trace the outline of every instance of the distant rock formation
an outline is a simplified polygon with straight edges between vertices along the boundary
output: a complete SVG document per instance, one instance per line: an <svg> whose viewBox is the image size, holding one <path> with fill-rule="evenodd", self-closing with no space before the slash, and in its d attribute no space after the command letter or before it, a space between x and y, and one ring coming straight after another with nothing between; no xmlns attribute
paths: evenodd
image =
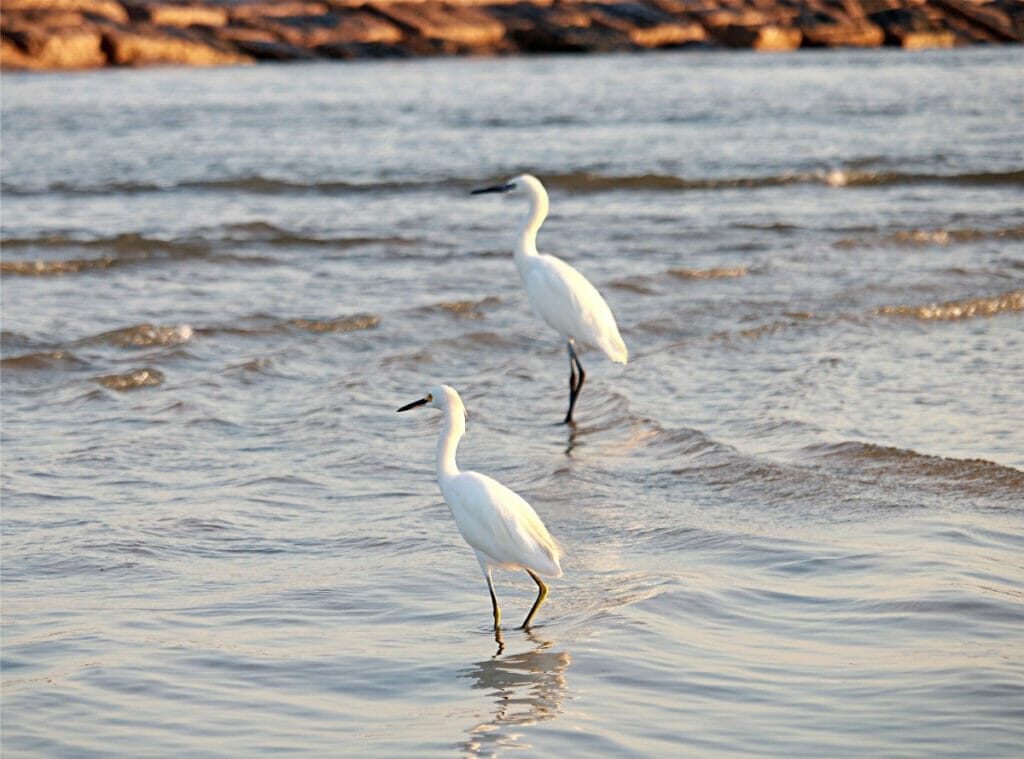
<svg viewBox="0 0 1024 759"><path fill-rule="evenodd" d="M443 55L503 55L560 52L622 51L693 46L739 48L772 51L809 47L870 47L886 45L910 49L1024 42L1024 3L1019 0L569 0L368 0L192 0L176 3L142 0L4 0L0 12L0 64L5 69L66 69L163 64L222 65L275 61Z"/></svg>

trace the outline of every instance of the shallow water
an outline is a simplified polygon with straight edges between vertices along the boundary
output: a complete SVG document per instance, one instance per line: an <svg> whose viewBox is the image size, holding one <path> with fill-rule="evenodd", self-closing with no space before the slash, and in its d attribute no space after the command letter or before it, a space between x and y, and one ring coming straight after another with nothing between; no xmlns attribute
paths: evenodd
<svg viewBox="0 0 1024 759"><path fill-rule="evenodd" d="M1024 750L1024 390L1024 124L1019 51L1008 48L923 53L677 54L13 75L3 77L2 211L3 575L2 739L4 756L500 755L518 748L533 756L1019 756ZM492 474L528 498L566 549L564 570L530 633L511 627L531 604L533 583L523 573L498 573L507 627L495 642L486 588L438 493L432 469L436 416L393 413L440 380L459 388L471 412L460 464ZM565 348L530 313L509 254L522 201L466 192L526 169L548 182L553 208L539 246L576 264L608 297L632 356L625 369L585 352L588 377L573 430L558 424L567 400Z"/></svg>

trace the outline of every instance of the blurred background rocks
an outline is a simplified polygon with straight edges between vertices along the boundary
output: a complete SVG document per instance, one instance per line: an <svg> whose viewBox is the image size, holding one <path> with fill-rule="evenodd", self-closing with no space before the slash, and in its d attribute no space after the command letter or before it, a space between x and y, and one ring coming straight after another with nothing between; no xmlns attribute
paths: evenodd
<svg viewBox="0 0 1024 759"><path fill-rule="evenodd" d="M360 1L352 0L276 0L170 3L141 0L5 0L0 11L0 62L4 69L79 69L162 64L227 65L272 61L449 55L508 55L538 53L579 53L691 47L747 48L767 51L790 50L802 47L862 47L891 46L915 49L981 44L1020 43L1024 37L1024 4L1018 0L642 0L595 2L564 0Z"/></svg>

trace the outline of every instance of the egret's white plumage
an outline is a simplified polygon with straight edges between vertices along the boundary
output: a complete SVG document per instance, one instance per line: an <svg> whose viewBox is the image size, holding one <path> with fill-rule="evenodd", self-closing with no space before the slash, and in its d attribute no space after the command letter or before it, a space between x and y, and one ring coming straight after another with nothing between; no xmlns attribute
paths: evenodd
<svg viewBox="0 0 1024 759"><path fill-rule="evenodd" d="M628 352L609 306L594 286L572 266L553 256L539 253L536 246L536 236L548 213L549 205L547 192L540 181L532 175L522 174L501 185L474 190L474 194L490 192L522 192L528 196L529 208L521 227L515 249L514 260L534 312L567 342L570 361L570 402L565 422L571 422L574 407L586 375L575 351L576 342L599 348L611 361L627 364Z"/></svg>
<svg viewBox="0 0 1024 759"><path fill-rule="evenodd" d="M486 578L492 601L495 629L500 625L500 610L494 590L491 572L494 568L526 570L538 585L538 597L522 626L527 627L546 596L548 588L537 575L558 577L562 575L560 564L561 550L532 507L522 497L490 477L473 471L460 472L456 462L457 445L465 433L465 408L458 393L450 386L440 385L431 388L425 397L397 410L404 411L424 406L441 409L444 422L438 438L436 458L439 487L462 536L474 550Z"/></svg>

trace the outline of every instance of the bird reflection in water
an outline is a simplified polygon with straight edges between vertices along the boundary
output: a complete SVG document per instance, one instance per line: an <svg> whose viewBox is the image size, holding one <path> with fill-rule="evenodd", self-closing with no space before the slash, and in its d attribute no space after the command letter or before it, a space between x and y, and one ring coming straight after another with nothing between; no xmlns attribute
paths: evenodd
<svg viewBox="0 0 1024 759"><path fill-rule="evenodd" d="M470 756L491 756L506 748L529 748L521 740L521 734L515 729L558 718L562 712L562 704L568 689L565 673L572 661L569 652L551 650L554 642L542 640L530 632L525 635L535 648L527 651L503 656L504 643L499 632L496 636L499 646L497 654L491 658L477 663L461 674L472 681L471 688L486 690L493 696L493 716L467 730L470 738L461 745Z"/></svg>

